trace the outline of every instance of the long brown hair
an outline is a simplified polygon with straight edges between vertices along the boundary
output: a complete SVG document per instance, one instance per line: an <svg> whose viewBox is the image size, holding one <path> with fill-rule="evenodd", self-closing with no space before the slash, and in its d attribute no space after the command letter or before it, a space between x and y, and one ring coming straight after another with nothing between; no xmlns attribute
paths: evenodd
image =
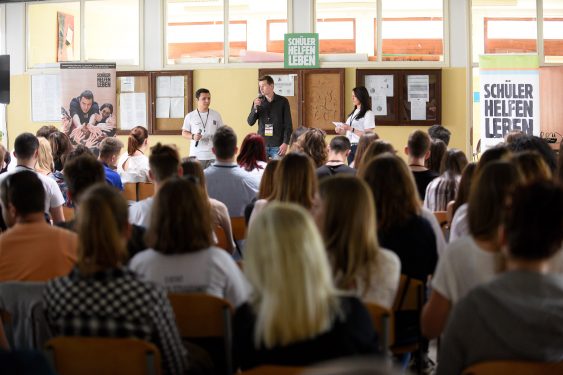
<svg viewBox="0 0 563 375"><path fill-rule="evenodd" d="M452 209L452 217L460 206L467 203L472 182L477 167L477 163L471 162L466 165L462 172L460 181L457 193L454 202Z"/></svg>
<svg viewBox="0 0 563 375"><path fill-rule="evenodd" d="M318 168L326 163L328 155L327 145L325 140L326 134L321 129L313 128L306 132L299 138L301 147L304 153L308 155L312 159L314 163L316 168Z"/></svg>
<svg viewBox="0 0 563 375"><path fill-rule="evenodd" d="M268 162L263 173L260 183L258 195L258 199L267 199L272 194L275 184L275 173L280 162L281 161L277 159L273 159Z"/></svg>
<svg viewBox="0 0 563 375"><path fill-rule="evenodd" d="M377 133L368 130L361 136L359 140L354 158L354 168L358 170L364 162L363 158L364 154L371 143L380 138Z"/></svg>
<svg viewBox="0 0 563 375"><path fill-rule="evenodd" d="M315 169L312 160L306 155L302 153L288 153L281 161L275 172L274 180L276 181L271 196L267 199L270 201L290 202L297 203L308 209L312 208L317 187L317 179Z"/></svg>
<svg viewBox="0 0 563 375"><path fill-rule="evenodd" d="M128 143L127 150L129 156L132 156L143 144L148 137L148 133L147 129L141 126L137 126L131 129L128 139Z"/></svg>

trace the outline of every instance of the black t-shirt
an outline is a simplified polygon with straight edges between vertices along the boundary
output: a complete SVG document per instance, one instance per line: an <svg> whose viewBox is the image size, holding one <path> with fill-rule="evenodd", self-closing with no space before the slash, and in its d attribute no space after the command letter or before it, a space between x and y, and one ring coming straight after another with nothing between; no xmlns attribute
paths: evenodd
<svg viewBox="0 0 563 375"><path fill-rule="evenodd" d="M251 306L247 303L240 306L236 311L234 318L234 342L235 360L243 370L264 364L294 366L304 366L331 359L348 356L374 354L379 353L378 344L378 337L375 331L369 314L361 301L354 297L340 297L340 303L343 314L343 318L335 321L329 331L307 340L298 342L282 347L267 349L263 347L255 348L254 343L254 330L256 323L256 316Z"/></svg>
<svg viewBox="0 0 563 375"><path fill-rule="evenodd" d="M425 199L426 189L429 183L434 179L439 176L437 173L431 170L426 170L422 171L411 171L413 173L421 201Z"/></svg>
<svg viewBox="0 0 563 375"><path fill-rule="evenodd" d="M81 124L88 123L91 116L95 114L99 113L99 108L97 103L93 101L92 105L87 113L83 112L80 106L80 97L76 97L71 100L70 105L70 117L74 117L75 114L79 116L80 122Z"/></svg>
<svg viewBox="0 0 563 375"><path fill-rule="evenodd" d="M290 107L288 100L283 96L275 94L274 95L271 103L266 99L262 99L262 104L255 110L253 104L247 119L247 123L252 126L258 121L258 134L263 136L268 147L277 147L284 143L288 145L292 131L292 121ZM273 124L273 136L265 136L265 124Z"/></svg>
<svg viewBox="0 0 563 375"><path fill-rule="evenodd" d="M319 180L323 178L338 174L356 175L357 171L353 168L352 168L345 164L342 164L333 166L324 165L316 169L316 173Z"/></svg>

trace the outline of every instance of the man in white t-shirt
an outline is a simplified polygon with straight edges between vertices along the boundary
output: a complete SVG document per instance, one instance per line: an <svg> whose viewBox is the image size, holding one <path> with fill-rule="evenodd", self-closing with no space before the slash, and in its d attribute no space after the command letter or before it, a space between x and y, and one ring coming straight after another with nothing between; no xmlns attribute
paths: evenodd
<svg viewBox="0 0 563 375"><path fill-rule="evenodd" d="M187 139L191 139L190 150L190 157L196 157L201 163L204 169L208 167L215 159L212 149L212 142L213 136L218 128L224 125L220 113L209 108L211 100L210 91L204 88L200 88L194 93L197 101L197 108L186 115L182 129L182 136Z"/></svg>

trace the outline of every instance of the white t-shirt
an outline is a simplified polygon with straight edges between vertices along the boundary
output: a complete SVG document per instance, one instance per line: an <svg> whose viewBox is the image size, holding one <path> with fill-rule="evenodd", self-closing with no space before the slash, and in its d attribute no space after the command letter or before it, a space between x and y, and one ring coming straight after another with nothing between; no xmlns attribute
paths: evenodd
<svg viewBox="0 0 563 375"><path fill-rule="evenodd" d="M129 156L126 152L119 157L117 165L117 171L121 178L122 183L148 182L149 162L148 157L144 155ZM123 170L123 165L127 160L127 170Z"/></svg>
<svg viewBox="0 0 563 375"><path fill-rule="evenodd" d="M424 207L422 207L421 212L421 216L426 219L430 223L436 238L436 249L439 257L443 253L447 245L445 239L444 234L440 225L435 215L431 211Z"/></svg>
<svg viewBox="0 0 563 375"><path fill-rule="evenodd" d="M472 236L465 236L453 242L448 245L444 253L440 256L436 270L432 280L432 288L454 304L466 295L471 290L475 287L491 280L496 274L496 269L503 254L486 251L479 247Z"/></svg>
<svg viewBox="0 0 563 375"><path fill-rule="evenodd" d="M235 307L247 301L250 288L240 269L229 254L224 250L215 247L212 247L191 253L164 255L152 249L145 250L135 255L131 260L129 265L130 269L137 273L142 280L154 282L163 287L169 292L180 293L198 292L205 293L226 299Z"/></svg>
<svg viewBox="0 0 563 375"><path fill-rule="evenodd" d="M186 130L193 134L197 134L201 131L202 137L199 141L197 148L196 145L196 141L192 140L190 144L190 151L189 156L195 157L199 160L212 160L216 158L212 152L212 139L218 127L223 126L223 122L220 114L216 111L209 109L208 112L200 112L196 109L186 115L183 125L182 130Z"/></svg>
<svg viewBox="0 0 563 375"><path fill-rule="evenodd" d="M458 207L452 219L452 222L450 230L450 236L449 241L452 242L459 238L460 238L469 234L468 209L468 204L466 203Z"/></svg>
<svg viewBox="0 0 563 375"><path fill-rule="evenodd" d="M153 202L154 197L150 197L143 200L139 201L135 203L129 207L129 223L148 228L150 223L150 219Z"/></svg>
<svg viewBox="0 0 563 375"><path fill-rule="evenodd" d="M365 113L364 117L360 119L355 118L361 110L358 107L351 116L346 120L346 124L350 125L350 126L363 132L368 129L375 129L375 115L373 111L369 110ZM360 136L350 131L347 131L346 135L352 144L356 144L359 142Z"/></svg>
<svg viewBox="0 0 563 375"><path fill-rule="evenodd" d="M393 305L399 285L401 269L401 265L399 257L393 252L389 250L381 248L379 253L378 262L378 270L374 270L371 275L371 287L362 298L365 302L374 303L387 308L391 309ZM357 280L356 285L362 285L361 280Z"/></svg>

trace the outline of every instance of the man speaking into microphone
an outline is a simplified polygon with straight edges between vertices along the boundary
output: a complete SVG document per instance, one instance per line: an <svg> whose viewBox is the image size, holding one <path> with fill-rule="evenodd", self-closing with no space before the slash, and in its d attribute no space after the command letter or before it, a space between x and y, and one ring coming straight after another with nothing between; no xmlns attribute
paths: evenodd
<svg viewBox="0 0 563 375"><path fill-rule="evenodd" d="M267 154L270 159L277 159L282 157L286 153L292 130L292 122L289 102L285 97L275 94L274 89L274 81L271 76L266 75L259 78L259 86L260 94L253 102L247 121L250 126L254 125L258 119L258 134L264 137L266 142Z"/></svg>
<svg viewBox="0 0 563 375"><path fill-rule="evenodd" d="M204 88L200 88L195 92L196 104L196 109L186 115L182 129L182 136L187 139L191 139L189 157L195 157L201 164L204 169L208 167L215 159L212 149L212 138L218 128L224 125L220 113L209 108L211 100L210 91Z"/></svg>

